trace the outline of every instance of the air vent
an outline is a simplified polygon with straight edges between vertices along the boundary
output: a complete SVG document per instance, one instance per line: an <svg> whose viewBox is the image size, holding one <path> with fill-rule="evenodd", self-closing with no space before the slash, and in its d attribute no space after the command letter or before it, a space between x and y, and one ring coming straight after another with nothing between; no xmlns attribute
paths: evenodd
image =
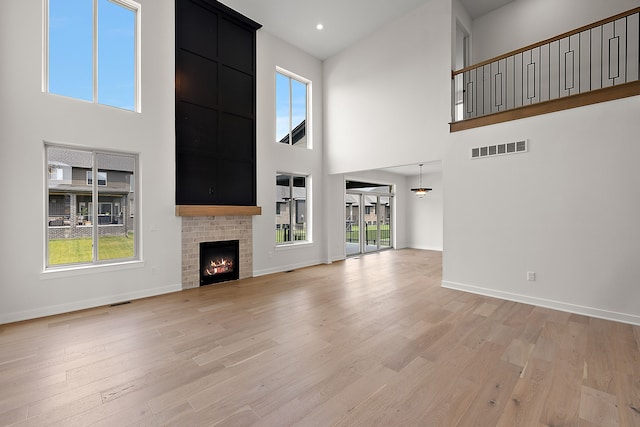
<svg viewBox="0 0 640 427"><path fill-rule="evenodd" d="M523 153L528 151L528 147L527 140L519 141L493 145L474 148L471 149L471 159L495 156L509 154L514 154Z"/></svg>

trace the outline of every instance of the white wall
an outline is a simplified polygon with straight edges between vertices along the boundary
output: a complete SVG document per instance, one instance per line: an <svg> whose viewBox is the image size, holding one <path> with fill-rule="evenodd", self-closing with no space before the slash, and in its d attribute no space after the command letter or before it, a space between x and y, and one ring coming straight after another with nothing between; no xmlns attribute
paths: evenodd
<svg viewBox="0 0 640 427"><path fill-rule="evenodd" d="M473 21L473 47L472 62L476 63L546 39L631 9L639 6L638 0L561 0L518 0L509 3L505 6L490 13L480 17Z"/></svg>
<svg viewBox="0 0 640 427"><path fill-rule="evenodd" d="M640 170L637 163L640 153L638 142L640 97L634 97L451 134L444 162L444 234L443 285L450 287L575 312L640 324L640 264L640 221ZM474 46L483 58L553 35L540 32L546 21L565 23L552 31L558 33L632 7L628 2L580 1L581 8L567 7L567 2L520 0L478 20L474 25ZM470 160L469 151L472 147L521 140L529 140L529 153ZM490 27L499 28L500 22L509 22L510 37L488 37ZM526 271L536 272L536 282L526 282Z"/></svg>
<svg viewBox="0 0 640 427"><path fill-rule="evenodd" d="M442 251L443 249L443 191L442 172L437 173L423 174L423 186L433 189L425 197L421 198L416 197L408 188L414 188L419 186L419 176L411 177L406 188L408 192L407 201L407 223L406 227L408 231L407 246L411 248Z"/></svg>
<svg viewBox="0 0 640 427"><path fill-rule="evenodd" d="M337 55L325 61L324 67L325 85L325 130L328 173L341 173L414 163L416 158L426 161L442 159L450 121L451 25L451 0L429 0L426 4Z"/></svg>
<svg viewBox="0 0 640 427"><path fill-rule="evenodd" d="M425 161L443 159L450 117L451 25L453 21L450 0L430 0L424 5L328 60L324 64L325 90L325 158L327 174L327 261L344 259L344 177L359 177L396 183L397 248L410 246L436 248L443 245L423 235L442 235L442 230L411 229L409 220L419 221L423 212L411 213L409 182L406 177L370 170Z"/></svg>
<svg viewBox="0 0 640 427"><path fill-rule="evenodd" d="M323 85L322 62L262 30L258 34L257 65L257 158L257 204L262 207L262 215L253 217L253 260L254 276L322 263L326 260L325 241L324 171L323 158L323 105L322 101ZM312 81L312 149L291 146L275 142L275 79L276 65L307 79ZM311 176L311 196L307 206L308 212L311 216L312 232L312 243L283 246L275 246L275 180L276 172L287 172Z"/></svg>
<svg viewBox="0 0 640 427"><path fill-rule="evenodd" d="M2 238L0 242L0 323L13 321L167 292L180 289L180 223L174 214L174 35L173 2L140 0L142 7L142 113L139 114L42 93L42 1L7 0L0 3L0 136L2 151L0 173L5 204L1 214ZM140 181L139 196L141 224L140 236L143 262L131 264L125 268L101 267L62 273L43 273L45 238L44 216L45 208L45 185L44 140L75 145L127 151L140 153ZM148 231L152 223L158 231Z"/></svg>

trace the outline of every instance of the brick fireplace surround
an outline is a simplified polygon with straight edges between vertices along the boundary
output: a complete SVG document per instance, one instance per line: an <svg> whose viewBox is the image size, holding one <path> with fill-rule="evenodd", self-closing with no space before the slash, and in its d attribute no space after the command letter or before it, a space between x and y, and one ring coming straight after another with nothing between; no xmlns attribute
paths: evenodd
<svg viewBox="0 0 640 427"><path fill-rule="evenodd" d="M252 277L253 268L252 263L252 216L182 216L182 289L194 288L199 286L199 242L212 241L239 240L239 279Z"/></svg>

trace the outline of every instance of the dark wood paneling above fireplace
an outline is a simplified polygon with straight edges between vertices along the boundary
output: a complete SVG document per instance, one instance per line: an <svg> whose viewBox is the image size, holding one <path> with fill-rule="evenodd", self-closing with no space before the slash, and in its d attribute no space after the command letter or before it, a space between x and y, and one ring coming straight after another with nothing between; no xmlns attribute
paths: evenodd
<svg viewBox="0 0 640 427"><path fill-rule="evenodd" d="M262 26L214 0L176 0L176 205L256 206L256 88L256 30Z"/></svg>

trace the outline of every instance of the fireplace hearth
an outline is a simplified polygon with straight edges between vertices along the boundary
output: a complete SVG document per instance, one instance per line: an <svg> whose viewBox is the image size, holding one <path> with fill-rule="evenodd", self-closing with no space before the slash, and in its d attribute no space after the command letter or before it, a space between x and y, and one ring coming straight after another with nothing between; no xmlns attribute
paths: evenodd
<svg viewBox="0 0 640 427"><path fill-rule="evenodd" d="M239 279L239 240L229 240L227 241L200 242L200 286Z"/></svg>

